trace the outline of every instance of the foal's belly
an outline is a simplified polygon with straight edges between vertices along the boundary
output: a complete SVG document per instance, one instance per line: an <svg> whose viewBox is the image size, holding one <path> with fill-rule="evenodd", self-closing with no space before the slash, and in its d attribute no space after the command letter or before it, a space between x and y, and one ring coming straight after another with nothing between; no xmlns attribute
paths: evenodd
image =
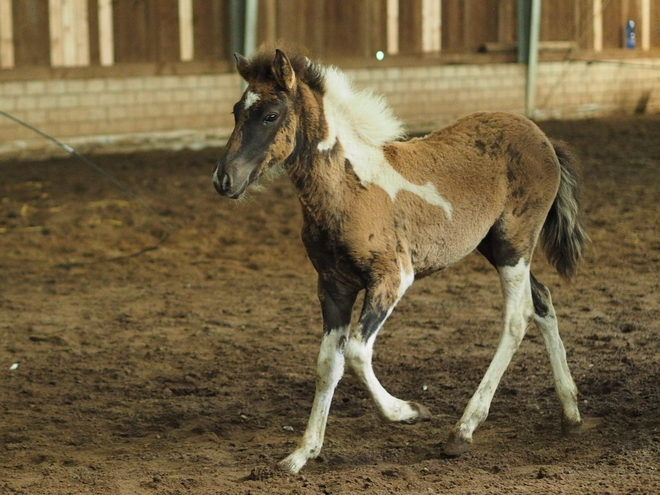
<svg viewBox="0 0 660 495"><path fill-rule="evenodd" d="M443 225L432 226L417 232L416 236L408 241L410 257L417 278L422 277L443 269L458 262L473 251L485 237L495 220L487 217L473 218L468 222L461 222L457 224L443 222Z"/></svg>

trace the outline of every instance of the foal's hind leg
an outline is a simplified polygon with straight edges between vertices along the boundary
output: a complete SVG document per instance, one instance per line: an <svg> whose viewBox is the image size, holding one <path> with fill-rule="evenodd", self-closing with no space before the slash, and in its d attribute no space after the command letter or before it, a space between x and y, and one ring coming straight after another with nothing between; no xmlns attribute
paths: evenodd
<svg viewBox="0 0 660 495"><path fill-rule="evenodd" d="M556 315L549 290L530 273L531 286L534 309L534 320L544 339L552 370L556 391L563 410L562 427L565 434L570 434L576 432L580 429L582 422L578 408L577 395L578 391L567 364L565 348L559 334Z"/></svg>
<svg viewBox="0 0 660 495"><path fill-rule="evenodd" d="M473 432L487 417L492 399L499 383L515 352L518 348L522 340L533 313L533 308L530 284L530 270L528 260L521 257L515 266L498 266L504 301L504 326L495 355L477 390L469 402L461 418L452 431L444 450L445 454L453 456L462 454L469 446L472 441Z"/></svg>
<svg viewBox="0 0 660 495"><path fill-rule="evenodd" d="M405 291L412 283L414 279L412 272L408 274L402 269L400 275L398 289L386 279L377 287L367 290L364 305L359 323L352 332L345 350L345 355L348 369L356 376L367 390L375 403L379 414L385 420L410 424L429 419L431 415L427 408L414 402L405 401L392 396L381 384L375 375L372 365L373 346L378 333L391 313L394 307ZM389 291L391 294L382 294Z"/></svg>

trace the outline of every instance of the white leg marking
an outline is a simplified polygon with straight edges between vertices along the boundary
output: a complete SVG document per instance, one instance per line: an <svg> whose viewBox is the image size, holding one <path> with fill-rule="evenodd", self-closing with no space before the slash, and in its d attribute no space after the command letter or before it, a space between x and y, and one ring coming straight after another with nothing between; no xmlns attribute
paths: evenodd
<svg viewBox="0 0 660 495"><path fill-rule="evenodd" d="M393 310L394 304L387 312L386 316L377 329L365 343L357 328L357 335L352 335L345 349L347 365L369 392L377 407L381 417L390 421L407 422L417 421L420 411L409 403L393 396L383 387L375 375L372 366L373 346L378 333ZM407 289L414 282L414 272L406 273L402 263L400 273L401 280L395 304L399 301Z"/></svg>
<svg viewBox="0 0 660 495"><path fill-rule="evenodd" d="M525 260L521 259L515 267L499 267L500 279L505 300L504 315L504 326L495 355L477 390L469 402L461 418L454 429L448 447L448 453L460 453L471 441L474 430L486 419L494 394L503 374L510 363L513 355L520 345L533 312L529 267ZM455 447L461 451L451 452L452 441L456 442Z"/></svg>
<svg viewBox="0 0 660 495"><path fill-rule="evenodd" d="M260 96L257 94L251 91L247 91L245 94L244 105L244 109L247 110L255 103L260 100Z"/></svg>
<svg viewBox="0 0 660 495"><path fill-rule="evenodd" d="M327 420L334 391L344 372L344 346L348 337L349 327L343 327L329 332L323 336L317 363L316 391L312 409L304 435L298 448L286 458L280 462L280 467L288 472L297 473L306 463L309 459L317 457L322 447Z"/></svg>
<svg viewBox="0 0 660 495"><path fill-rule="evenodd" d="M548 301L549 313L544 317L535 316L535 321L537 326L543 337L549 357L557 394L563 409L565 428L576 427L581 424L581 418L578 407L577 397L578 391L570 372L566 358L566 352L558 330L558 326L555 312L550 301Z"/></svg>

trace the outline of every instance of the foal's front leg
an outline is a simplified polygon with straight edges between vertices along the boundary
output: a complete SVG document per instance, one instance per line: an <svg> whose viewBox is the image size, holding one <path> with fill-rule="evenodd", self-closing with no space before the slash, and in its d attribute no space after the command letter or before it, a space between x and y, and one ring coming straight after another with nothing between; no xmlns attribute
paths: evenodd
<svg viewBox="0 0 660 495"><path fill-rule="evenodd" d="M297 449L279 463L279 468L292 473L297 473L306 463L310 459L318 456L322 447L327 420L334 391L344 372L344 349L349 336L351 313L357 294L357 292L331 284L325 283L319 280L319 298L322 306L324 333L317 361L316 388L312 409L304 435Z"/></svg>
<svg viewBox="0 0 660 495"><path fill-rule="evenodd" d="M414 279L412 271L408 274L402 268L397 279L396 273L389 279L383 278L377 286L367 290L359 323L351 332L349 340L344 352L348 368L360 381L370 394L376 405L379 414L384 420L411 424L428 419L432 416L427 408L414 402L405 401L392 396L381 384L375 375L372 366L373 347L378 333L391 313L397 303Z"/></svg>

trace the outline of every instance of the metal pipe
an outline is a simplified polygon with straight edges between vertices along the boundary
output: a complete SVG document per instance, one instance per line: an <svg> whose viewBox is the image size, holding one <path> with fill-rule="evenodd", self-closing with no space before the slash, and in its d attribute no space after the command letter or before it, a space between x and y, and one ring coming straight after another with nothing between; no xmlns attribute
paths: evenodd
<svg viewBox="0 0 660 495"><path fill-rule="evenodd" d="M529 49L527 71L526 91L525 114L530 118L534 117L535 105L536 82L538 67L538 55L539 49L540 27L542 0L532 0L531 7L529 41L528 45Z"/></svg>

